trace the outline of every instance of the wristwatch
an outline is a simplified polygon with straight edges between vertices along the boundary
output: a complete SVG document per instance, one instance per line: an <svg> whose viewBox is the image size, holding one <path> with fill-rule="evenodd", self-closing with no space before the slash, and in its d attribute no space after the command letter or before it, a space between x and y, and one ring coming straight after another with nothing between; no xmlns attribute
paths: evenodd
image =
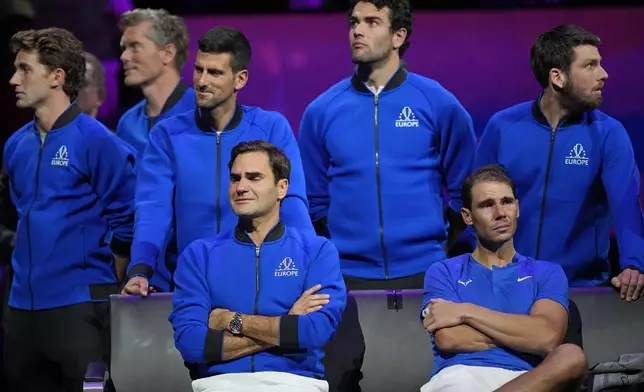
<svg viewBox="0 0 644 392"><path fill-rule="evenodd" d="M241 313L237 312L233 317L230 322L229 325L229 329L232 335L241 335L242 331L243 324L242 322Z"/></svg>

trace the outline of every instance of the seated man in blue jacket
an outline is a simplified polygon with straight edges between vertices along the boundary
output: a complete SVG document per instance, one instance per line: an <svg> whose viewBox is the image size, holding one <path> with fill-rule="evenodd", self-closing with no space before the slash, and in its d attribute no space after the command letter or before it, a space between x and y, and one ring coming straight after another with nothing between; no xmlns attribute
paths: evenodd
<svg viewBox="0 0 644 392"><path fill-rule="evenodd" d="M321 361L323 354L322 347L333 336L346 304L346 290L341 273L338 252L332 243L310 231L287 226L280 219L281 205L288 192L291 167L288 157L272 144L262 141L239 143L231 152L229 198L233 210L239 220L236 226L211 238L198 240L189 245L181 255L175 273L174 311L169 318L175 331L175 345L187 363L192 364L193 389L197 392L224 391L228 392L261 391L270 386L280 385L279 391L319 392L328 390Z"/></svg>
<svg viewBox="0 0 644 392"><path fill-rule="evenodd" d="M4 353L10 391L68 391L81 390L88 362L107 360L108 295L118 293L119 275L123 278L132 239L135 180L135 157L113 133L95 119L82 113L74 101L82 85L85 71L82 43L67 30L51 28L18 32L10 41L16 54L15 72L10 81L16 92L18 108L34 109L34 118L11 136L5 145L3 161L11 198L19 215L12 260L13 278L11 287ZM113 254L124 256L115 260Z"/></svg>
<svg viewBox="0 0 644 392"><path fill-rule="evenodd" d="M462 185L463 217L466 224L473 226L477 241L476 249L471 253L433 264L426 273L421 317L425 328L431 336L434 352L434 372L429 383L421 388L422 392L558 391L576 390L587 371L587 361L581 348L573 344L562 344L568 321L568 283L561 266L521 255L515 251L513 240L519 214L519 206L514 185L503 168L498 165L488 165L469 175Z"/></svg>
<svg viewBox="0 0 644 392"><path fill-rule="evenodd" d="M531 64L533 73L543 90L537 99L519 104L496 113L489 121L481 137L475 159L476 168L493 162L504 165L515 182L523 210L516 236L516 249L527 256L556 262L562 266L571 286L595 286L608 283L611 267L608 259L611 223L620 249L619 274L610 281L620 292L622 298L628 301L635 300L642 295L644 287L644 219L640 203L640 176L628 132L619 121L598 110L602 102L602 90L608 75L602 66L599 51L600 39L593 33L575 25L562 25L540 35L531 48Z"/></svg>
<svg viewBox="0 0 644 392"><path fill-rule="evenodd" d="M229 182L226 163L234 146L241 141L264 140L276 145L287 154L293 167L290 187L280 209L284 224L314 230L308 212L303 170L298 146L288 121L279 113L237 103L237 94L246 85L251 52L250 44L241 31L227 27L215 27L199 39L193 78L196 91L196 109L160 122L151 132L149 144L138 167L138 178L136 194L136 230L132 248L132 262L129 267L126 293L147 295L150 279L156 271L156 256L163 250L171 235L172 226L176 223L176 239L179 254L194 240L213 236L234 227L237 220L225 195Z"/></svg>

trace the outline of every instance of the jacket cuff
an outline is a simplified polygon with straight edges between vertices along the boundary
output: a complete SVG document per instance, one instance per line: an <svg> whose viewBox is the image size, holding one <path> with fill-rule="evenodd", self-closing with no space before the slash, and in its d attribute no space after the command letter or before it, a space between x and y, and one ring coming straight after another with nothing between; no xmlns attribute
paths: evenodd
<svg viewBox="0 0 644 392"><path fill-rule="evenodd" d="M143 276L150 280L155 272L152 267L144 263L133 264L132 268L128 272L126 281L128 281L132 278L136 276Z"/></svg>
<svg viewBox="0 0 644 392"><path fill-rule="evenodd" d="M125 256L130 256L131 252L131 248L132 242L130 241L125 241L120 239L113 235L111 242L110 247L113 252L118 255Z"/></svg>
<svg viewBox="0 0 644 392"><path fill-rule="evenodd" d="M631 265L626 265L626 266L622 268L622 271L626 269L630 269L639 271L640 273L644 274L644 272L641 267L639 267L635 265L629 264Z"/></svg>
<svg viewBox="0 0 644 392"><path fill-rule="evenodd" d="M223 345L224 331L220 330L209 329L206 335L204 351L204 357L205 363L217 363L222 362L223 354Z"/></svg>
<svg viewBox="0 0 644 392"><path fill-rule="evenodd" d="M280 318L279 335L279 345L282 349L287 350L299 350L299 315L287 315Z"/></svg>

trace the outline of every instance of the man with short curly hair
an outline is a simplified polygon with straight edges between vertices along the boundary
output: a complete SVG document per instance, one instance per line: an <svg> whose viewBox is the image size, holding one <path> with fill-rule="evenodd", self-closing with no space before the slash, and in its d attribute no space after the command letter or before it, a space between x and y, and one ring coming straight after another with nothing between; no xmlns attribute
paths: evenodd
<svg viewBox="0 0 644 392"><path fill-rule="evenodd" d="M11 45L15 54L15 72L10 80L17 98L17 107L35 110L34 118L11 136L4 146L3 166L10 197L19 215L12 261L13 279L11 287L4 353L10 391L66 391L81 390L86 369L90 362L107 360L108 297L118 292L119 282L128 260L133 231L134 171L134 154L123 147L123 142L95 119L84 114L74 102L84 81L86 66L81 42L70 32L59 28L22 31L12 36Z"/></svg>

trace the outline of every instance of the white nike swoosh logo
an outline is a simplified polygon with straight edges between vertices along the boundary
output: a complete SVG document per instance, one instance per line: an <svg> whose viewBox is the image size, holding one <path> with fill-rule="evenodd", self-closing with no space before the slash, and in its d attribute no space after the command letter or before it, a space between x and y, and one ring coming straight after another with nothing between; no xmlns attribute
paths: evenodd
<svg viewBox="0 0 644 392"><path fill-rule="evenodd" d="M531 276L524 276L526 277L519 278L518 277L517 282L522 282L522 281L533 277Z"/></svg>
<svg viewBox="0 0 644 392"><path fill-rule="evenodd" d="M467 286L468 284L472 282L472 281L470 278L468 281L464 282L460 280L457 282L459 283L463 285L463 286Z"/></svg>

